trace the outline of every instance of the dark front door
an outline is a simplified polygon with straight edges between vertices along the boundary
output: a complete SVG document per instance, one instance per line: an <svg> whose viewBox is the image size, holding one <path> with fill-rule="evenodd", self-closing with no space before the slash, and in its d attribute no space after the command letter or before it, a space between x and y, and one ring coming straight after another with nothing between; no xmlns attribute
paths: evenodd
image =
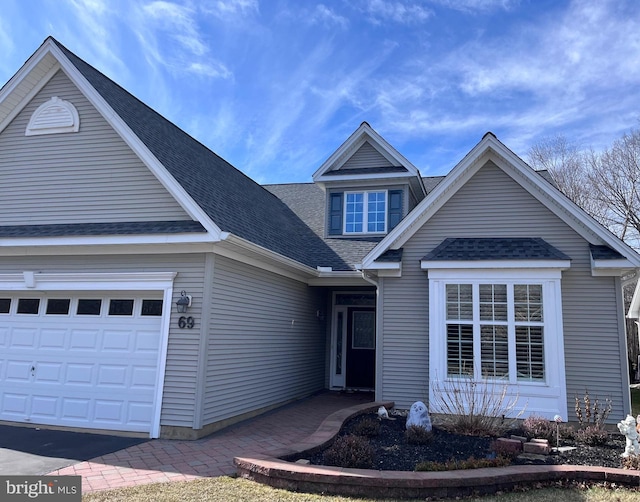
<svg viewBox="0 0 640 502"><path fill-rule="evenodd" d="M348 309L347 324L347 342L346 387L351 388L373 389L375 385L375 322L376 316L374 308L353 307Z"/></svg>

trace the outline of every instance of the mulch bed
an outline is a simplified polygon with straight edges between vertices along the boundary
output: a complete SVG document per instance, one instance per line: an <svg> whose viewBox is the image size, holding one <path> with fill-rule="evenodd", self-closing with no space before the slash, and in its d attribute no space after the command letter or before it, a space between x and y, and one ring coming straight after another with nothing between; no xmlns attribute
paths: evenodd
<svg viewBox="0 0 640 502"><path fill-rule="evenodd" d="M470 436L451 433L437 427L433 428L433 440L427 445L411 445L405 441L405 417L398 416L393 420L382 420L380 435L369 439L375 451L374 460L374 468L378 470L413 471L418 463L427 461L442 462L453 460L465 460L470 458L485 459L490 453L490 445L495 438ZM621 468L621 454L624 450L625 437L618 433L612 433L606 445L595 447L575 444L566 440L561 442L561 446L577 446L576 450L559 453L553 452L542 460L514 460L513 464L559 464L584 465ZM349 434L357 422L366 418L378 419L375 414L359 416L345 423L339 434ZM321 451L311 456L303 456L297 458L306 458L316 465L324 465L323 452Z"/></svg>

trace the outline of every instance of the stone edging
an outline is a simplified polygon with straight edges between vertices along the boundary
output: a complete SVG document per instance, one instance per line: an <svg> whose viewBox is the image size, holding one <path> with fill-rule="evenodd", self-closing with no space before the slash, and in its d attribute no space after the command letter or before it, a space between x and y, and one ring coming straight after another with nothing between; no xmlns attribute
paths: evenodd
<svg viewBox="0 0 640 502"><path fill-rule="evenodd" d="M297 464L280 459L307 451L315 451L323 448L332 441L345 421L354 416L376 410L383 405L389 409L393 407L393 402L375 402L351 407L336 412L325 419L316 432L300 443L268 455L256 455L252 457L236 457L234 461L239 476L278 488L296 491L332 494L348 496L412 498L436 497L441 498L494 493L498 491L511 489L519 485L541 482L570 481L606 482L635 487L640 487L640 471L584 466L561 465L518 466L435 472L383 471Z"/></svg>

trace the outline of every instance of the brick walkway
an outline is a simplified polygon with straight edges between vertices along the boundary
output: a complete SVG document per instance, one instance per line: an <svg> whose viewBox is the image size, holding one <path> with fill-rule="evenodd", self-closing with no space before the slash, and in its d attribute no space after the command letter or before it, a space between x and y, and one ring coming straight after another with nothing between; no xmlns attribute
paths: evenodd
<svg viewBox="0 0 640 502"><path fill-rule="evenodd" d="M297 442L313 433L325 418L337 410L368 401L371 396L326 392L307 399L302 400L232 426L199 440L193 441L169 440L154 440L55 471L48 475L82 475L83 493L108 489L159 482L179 481L234 474L233 457L259 453L267 453L281 449Z"/></svg>

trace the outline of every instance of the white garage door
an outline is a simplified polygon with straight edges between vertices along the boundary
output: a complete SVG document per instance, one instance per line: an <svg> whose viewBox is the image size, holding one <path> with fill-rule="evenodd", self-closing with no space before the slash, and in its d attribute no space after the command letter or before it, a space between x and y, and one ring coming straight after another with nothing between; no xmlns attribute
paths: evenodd
<svg viewBox="0 0 640 502"><path fill-rule="evenodd" d="M162 293L84 292L74 294L57 292L48 294L0 293L0 420L78 427L128 431L149 432L152 427L157 380L163 304Z"/></svg>

